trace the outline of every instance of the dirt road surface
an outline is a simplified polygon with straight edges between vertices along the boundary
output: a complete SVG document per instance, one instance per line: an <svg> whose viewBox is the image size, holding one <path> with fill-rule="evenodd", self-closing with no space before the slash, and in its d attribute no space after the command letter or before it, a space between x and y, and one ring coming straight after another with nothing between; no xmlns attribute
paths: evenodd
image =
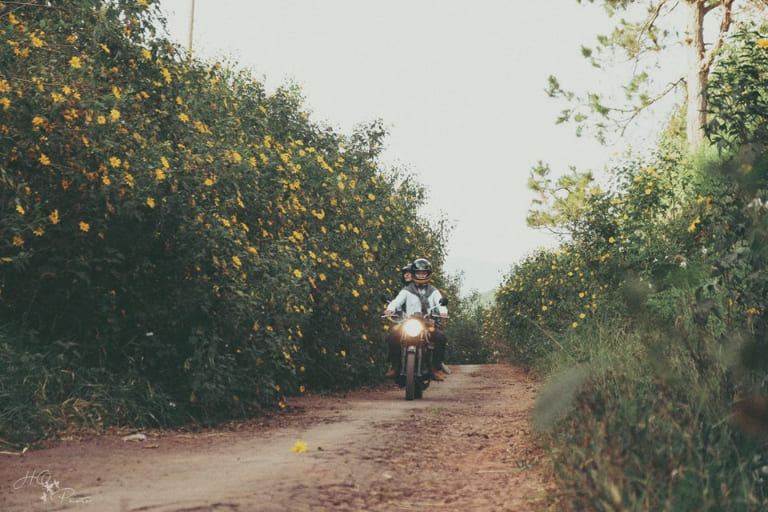
<svg viewBox="0 0 768 512"><path fill-rule="evenodd" d="M287 410L261 419L233 423L220 428L195 432L145 431L146 440L126 440L126 432L58 443L50 448L32 450L23 455L0 455L0 510L9 512L46 510L179 512L184 511L441 511L557 511L556 490L546 458L533 441L530 414L538 384L517 367L506 365L455 366L446 381L431 384L421 400L404 401L404 392L392 384L342 395L313 395L290 399Z"/></svg>

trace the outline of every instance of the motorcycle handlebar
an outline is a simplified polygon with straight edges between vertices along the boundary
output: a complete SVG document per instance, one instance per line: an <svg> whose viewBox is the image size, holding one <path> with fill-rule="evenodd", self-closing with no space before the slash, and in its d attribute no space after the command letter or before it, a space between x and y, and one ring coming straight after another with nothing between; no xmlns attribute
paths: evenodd
<svg viewBox="0 0 768 512"><path fill-rule="evenodd" d="M396 314L389 315L383 314L379 316L382 318L386 318L395 323L400 322L408 318L404 316ZM420 318L427 319L433 318L438 319L447 319L450 317L447 315L443 315L431 313L428 313ZM412 316L418 316L417 314Z"/></svg>

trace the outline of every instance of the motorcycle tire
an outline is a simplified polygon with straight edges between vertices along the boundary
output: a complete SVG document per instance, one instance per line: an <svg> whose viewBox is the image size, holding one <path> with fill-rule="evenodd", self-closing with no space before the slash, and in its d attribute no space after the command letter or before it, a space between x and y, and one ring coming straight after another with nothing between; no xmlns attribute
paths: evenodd
<svg viewBox="0 0 768 512"><path fill-rule="evenodd" d="M416 377L415 373L416 359L416 353L410 352L406 354L405 370L406 368L405 383L405 400L412 400L415 398L416 386Z"/></svg>

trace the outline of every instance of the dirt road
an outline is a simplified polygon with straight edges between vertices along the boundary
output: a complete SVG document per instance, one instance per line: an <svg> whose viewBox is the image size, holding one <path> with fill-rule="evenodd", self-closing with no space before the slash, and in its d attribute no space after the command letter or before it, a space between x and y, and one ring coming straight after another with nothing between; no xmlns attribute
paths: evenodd
<svg viewBox="0 0 768 512"><path fill-rule="evenodd" d="M27 452L24 456L0 455L0 511L70 510L77 511L407 511L421 509L440 511L556 511L555 491L544 455L533 443L529 415L538 385L518 368L506 365L455 366L447 381L432 384L421 400L405 402L403 391L393 385L333 396L311 395L290 400L288 411L255 421L238 422L219 429L193 433L146 431L146 440L124 440L125 433L59 443L56 447Z"/></svg>

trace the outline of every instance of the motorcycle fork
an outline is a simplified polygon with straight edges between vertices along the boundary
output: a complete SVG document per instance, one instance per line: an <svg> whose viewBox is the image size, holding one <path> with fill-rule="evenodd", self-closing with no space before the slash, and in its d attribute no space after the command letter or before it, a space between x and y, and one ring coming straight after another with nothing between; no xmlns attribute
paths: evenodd
<svg viewBox="0 0 768 512"><path fill-rule="evenodd" d="M409 350L415 351L416 355L416 376L421 377L423 376L422 368L424 351L421 347L411 345L402 347L401 352L401 357L400 374L404 376L405 375L406 359Z"/></svg>

